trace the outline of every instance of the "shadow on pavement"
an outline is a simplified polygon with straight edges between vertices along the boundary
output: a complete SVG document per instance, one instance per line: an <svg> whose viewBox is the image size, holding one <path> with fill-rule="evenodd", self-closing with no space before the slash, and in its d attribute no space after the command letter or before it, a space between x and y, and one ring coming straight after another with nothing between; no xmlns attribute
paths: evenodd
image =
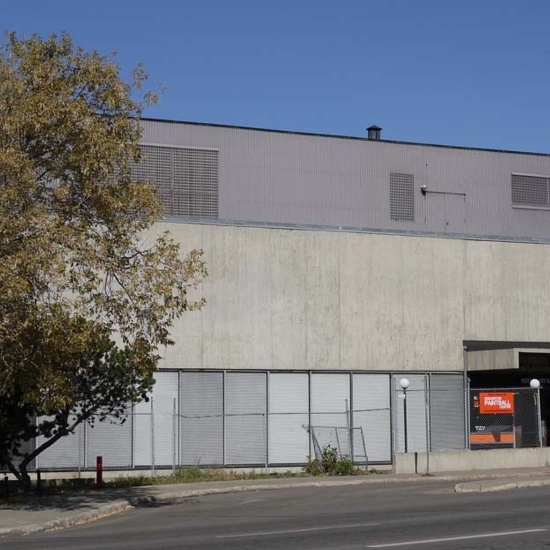
<svg viewBox="0 0 550 550"><path fill-rule="evenodd" d="M113 489L103 489L80 491L73 491L59 492L56 494L46 494L39 496L35 493L25 495L23 494L15 494L7 500L0 500L0 513L3 511L30 511L51 510L56 509L61 511L82 510L95 508L99 505L110 503L117 500L128 499L150 496L150 487L131 487L133 488Z"/></svg>

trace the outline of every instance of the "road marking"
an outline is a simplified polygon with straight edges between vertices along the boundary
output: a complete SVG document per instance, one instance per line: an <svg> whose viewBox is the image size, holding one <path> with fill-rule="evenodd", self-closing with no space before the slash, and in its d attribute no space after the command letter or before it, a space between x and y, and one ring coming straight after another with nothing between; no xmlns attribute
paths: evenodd
<svg viewBox="0 0 550 550"><path fill-rule="evenodd" d="M233 538L254 537L297 533L318 531L327 530L333 530L355 528L362 527L379 525L379 523L363 523L359 524L337 525L330 526L288 530L259 532L240 534L226 535L219 535L215 538Z"/></svg>
<svg viewBox="0 0 550 550"><path fill-rule="evenodd" d="M393 543L369 545L364 548L386 548L404 546L426 544L441 542L448 542L473 539L507 536L534 533L547 531L547 529L529 529L531 530L512 531L491 533L476 535L463 536L443 538L430 539Z"/></svg>

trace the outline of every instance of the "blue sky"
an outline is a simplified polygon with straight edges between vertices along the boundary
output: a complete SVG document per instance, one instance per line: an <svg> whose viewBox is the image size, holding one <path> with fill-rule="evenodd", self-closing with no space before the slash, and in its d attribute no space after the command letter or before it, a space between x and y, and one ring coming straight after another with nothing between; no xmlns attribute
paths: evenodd
<svg viewBox="0 0 550 550"><path fill-rule="evenodd" d="M158 0L154 1L96 0L92 2L27 0L19 2L0 0L1 28L27 35L68 31L79 45L105 53L117 51L120 65L127 70L142 60L146 64L152 87L167 86L161 104L145 112L150 117L360 136L371 123L384 127L383 137L389 139L481 147L550 152L550 2L546 0L274 0Z"/></svg>

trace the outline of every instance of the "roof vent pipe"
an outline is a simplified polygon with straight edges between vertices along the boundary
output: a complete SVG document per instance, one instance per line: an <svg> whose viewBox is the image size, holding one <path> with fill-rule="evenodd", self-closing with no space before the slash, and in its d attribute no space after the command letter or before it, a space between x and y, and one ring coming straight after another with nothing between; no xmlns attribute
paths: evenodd
<svg viewBox="0 0 550 550"><path fill-rule="evenodd" d="M381 138L381 134L382 128L376 125L373 125L367 128L368 136L368 140L370 140L379 141Z"/></svg>

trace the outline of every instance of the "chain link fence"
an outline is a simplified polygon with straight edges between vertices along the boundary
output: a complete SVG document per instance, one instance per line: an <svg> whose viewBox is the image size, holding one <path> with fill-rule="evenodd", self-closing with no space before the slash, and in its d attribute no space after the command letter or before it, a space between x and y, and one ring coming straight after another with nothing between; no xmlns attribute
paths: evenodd
<svg viewBox="0 0 550 550"><path fill-rule="evenodd" d="M428 452L469 449L476 450L503 448L515 448L540 447L545 443L546 437L544 424L541 419L540 390L531 388L510 388L462 389L442 386L427 377L409 378L407 388L400 387L400 380L396 379L394 389L395 395L393 412L394 422L394 447L397 452Z"/></svg>
<svg viewBox="0 0 550 550"><path fill-rule="evenodd" d="M469 420L470 427L469 440L471 450L495 448L522 448L543 446L543 435L540 406L540 389L523 388L492 389L471 389L469 393L470 397Z"/></svg>
<svg viewBox="0 0 550 550"><path fill-rule="evenodd" d="M330 446L357 464L391 464L395 452L428 452L467 449L538 447L545 441L540 411L540 390L528 388L496 389L464 389L464 377L459 374L409 374L405 388L401 387L402 378L397 375L341 373L330 374L284 373L233 373L169 372L160 374L152 398L131 408L122 424L115 419L78 426L73 434L63 438L37 457L29 470L82 472L94 470L97 456L102 456L105 469L156 473L157 469L174 470L179 467L232 467L301 466L322 453L323 448ZM30 444L31 450L45 441L39 438Z"/></svg>
<svg viewBox="0 0 550 550"><path fill-rule="evenodd" d="M439 377L428 375L411 375L406 378L394 377L393 382L394 399L392 400L394 425L393 434L394 452L419 452L460 450L467 448L466 425L466 398L462 376Z"/></svg>
<svg viewBox="0 0 550 550"><path fill-rule="evenodd" d="M38 456L29 467L29 471L39 469L43 472L70 471L77 474L95 469L97 456L102 456L103 470L146 471L153 476L160 470L174 470L179 467L240 467L297 466L306 464L308 460L319 456L323 449L329 445L337 449L341 456L350 458L356 465L368 464L368 455L362 426L352 426L355 412L360 413L363 420L369 411L322 412L313 414L295 413L256 413L187 416L179 414L174 406L172 414L158 414L152 400L147 406L134 407L123 419L108 419L102 422L82 423L75 429L74 433L62 438ZM312 425L314 419L331 419L334 425ZM31 447L36 448L46 441L38 437Z"/></svg>

